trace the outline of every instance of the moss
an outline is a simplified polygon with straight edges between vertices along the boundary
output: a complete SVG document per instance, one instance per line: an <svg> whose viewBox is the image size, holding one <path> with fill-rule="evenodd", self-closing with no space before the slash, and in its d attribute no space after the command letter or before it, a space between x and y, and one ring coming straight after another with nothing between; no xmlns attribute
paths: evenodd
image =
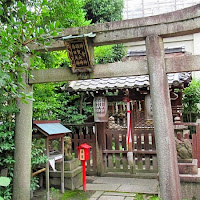
<svg viewBox="0 0 200 200"><path fill-rule="evenodd" d="M89 199L89 197L95 192L93 191L88 191L84 192L80 190L73 190L75 191L70 190L66 192L65 192L61 199L62 200L67 200L65 199L70 200L85 200Z"/></svg>

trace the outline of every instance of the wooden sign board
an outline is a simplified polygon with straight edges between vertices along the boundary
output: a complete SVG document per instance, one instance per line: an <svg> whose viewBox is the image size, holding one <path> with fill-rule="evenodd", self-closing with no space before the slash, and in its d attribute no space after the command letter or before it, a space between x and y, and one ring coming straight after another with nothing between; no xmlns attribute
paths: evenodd
<svg viewBox="0 0 200 200"><path fill-rule="evenodd" d="M79 39L75 39L67 40L64 42L67 50L68 51L68 55L70 59L72 67L72 71L73 73L86 72L91 72L92 70L92 66L89 51L88 47L87 40L86 38L77 38Z"/></svg>

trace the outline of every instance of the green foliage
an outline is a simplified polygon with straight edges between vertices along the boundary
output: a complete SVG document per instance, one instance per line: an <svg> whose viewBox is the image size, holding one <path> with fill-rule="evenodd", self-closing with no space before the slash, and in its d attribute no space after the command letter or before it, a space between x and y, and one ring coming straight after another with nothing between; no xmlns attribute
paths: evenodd
<svg viewBox="0 0 200 200"><path fill-rule="evenodd" d="M0 177L0 186L4 186L5 187L9 185L10 183L10 179L7 177Z"/></svg>
<svg viewBox="0 0 200 200"><path fill-rule="evenodd" d="M65 192L61 199L62 200L68 199L71 200L88 200L92 193L92 191L88 191L84 192L80 190L76 190L72 191L70 190L66 192Z"/></svg>
<svg viewBox="0 0 200 200"><path fill-rule="evenodd" d="M92 105L91 107L86 104L85 97L81 100L80 95L70 95L70 96L66 93L59 94L54 92L55 88L58 88L62 85L58 84L45 84L43 85L35 85L34 90L34 98L35 100L33 104L34 110L33 115L34 119L48 120L53 119L61 119L63 123L75 123L79 124L83 123L86 118L93 113ZM85 14L81 8L84 4L83 0L77 1L72 1L66 0L61 2L57 0L50 4L51 5L49 13L44 19L47 21L51 19L58 20L62 23L59 25L63 27L76 26L83 26L88 24L89 22L84 19ZM41 69L50 68L67 67L71 66L69 60L65 51L60 52L42 53L40 55L40 59L34 60L33 63ZM110 46L95 48L95 59L96 63L102 63L115 62L120 60L125 54L123 45L110 45ZM124 2L120 0L121 1L102 1L104 2L98 1L93 2L87 1L85 8L86 11L91 7L87 6L91 3L97 6L97 2L103 9L105 2L108 6L104 12L109 12L105 15L102 15L111 17L112 18L105 18L104 21L111 21L121 19L121 15L123 6L118 2ZM65 17L70 15L68 11L73 8L77 8L70 13L73 15L78 11L82 17L77 18L78 15L72 17ZM115 9L109 9L114 6L118 10L117 14ZM113 17L110 16L111 11ZM67 20L63 20L64 18L68 18ZM102 17L100 21L103 21Z"/></svg>
<svg viewBox="0 0 200 200"><path fill-rule="evenodd" d="M124 1L122 0L86 0L86 3L85 8L87 12L87 14L86 16L88 20L92 20L92 23L98 23L114 21L121 20L122 18L122 12L124 5Z"/></svg>
<svg viewBox="0 0 200 200"><path fill-rule="evenodd" d="M31 162L32 170L37 169L41 164L45 164L47 162L47 158L45 152L45 143L44 139L33 139L32 143L32 147Z"/></svg>
<svg viewBox="0 0 200 200"><path fill-rule="evenodd" d="M94 56L95 54L95 63L98 64L103 64L116 62L121 60L122 57L125 56L125 49L123 45L121 44L117 44L119 45L111 45L95 47Z"/></svg>
<svg viewBox="0 0 200 200"><path fill-rule="evenodd" d="M24 85L22 75L24 72L28 76L30 68L24 60L26 54L31 53L34 57L35 53L26 46L32 42L37 43L41 43L45 45L57 34L59 23L57 22L47 23L42 27L42 21L46 14L43 10L47 10L47 0L27 1L12 1L4 0L0 2L0 79L0 94L1 92L0 100L0 148L0 170L4 168L8 168L8 175L12 181L13 173L13 165L15 161L13 157L14 151L14 138L15 116L18 111L15 100L20 98L24 103L28 99L32 99L32 94L27 94L23 92ZM5 188L0 188L0 195L6 200L11 198L12 183L10 186Z"/></svg>
<svg viewBox="0 0 200 200"><path fill-rule="evenodd" d="M60 27L64 28L80 26L85 26L90 24L90 21L85 20L85 16L86 14L83 8L84 4L85 6L85 1L83 0L61 0L63 1L57 0L52 0L54 1L49 1L47 2L48 6L48 11L45 12L49 13L45 16L44 21L44 23L51 21L59 21L60 23Z"/></svg>
<svg viewBox="0 0 200 200"><path fill-rule="evenodd" d="M153 200L160 200L160 198L159 197L155 195L141 194L136 194L136 200L146 200L144 199Z"/></svg>
<svg viewBox="0 0 200 200"><path fill-rule="evenodd" d="M51 83L47 83L49 84L38 84L34 86L34 97L35 101L33 103L33 117L34 119L49 120L57 119L57 114L58 110L60 107L61 102L58 101L58 95L60 94L55 93L55 84Z"/></svg>
<svg viewBox="0 0 200 200"><path fill-rule="evenodd" d="M31 179L31 183L30 187L32 188L29 188L33 191L37 190L39 187L39 178L37 177L32 177Z"/></svg>
<svg viewBox="0 0 200 200"><path fill-rule="evenodd" d="M8 169L8 175L10 178L10 180L12 180L13 174L14 156L14 126L15 128L14 118L15 114L18 110L16 107L15 103L11 101L11 99L8 100L10 101L6 101L6 98L8 94L4 93L2 88L0 89L2 96L1 94L0 101L0 111L1 109L0 116L0 166L0 170L6 168ZM1 196L6 200L7 200L11 199L11 185L7 186L9 187L0 187L0 196Z"/></svg>
<svg viewBox="0 0 200 200"><path fill-rule="evenodd" d="M86 100L86 98L84 94L76 95L78 94L70 95L66 94L68 93L60 93L59 97L59 101L63 103L62 104L59 111L59 119L61 119L63 123L70 123L81 124L85 121L90 114L91 116L93 112L93 108L91 105L87 105Z"/></svg>
<svg viewBox="0 0 200 200"><path fill-rule="evenodd" d="M45 140L43 139L33 139L32 144L31 159L31 163L32 171L37 170L39 166L40 168L41 166L41 165L46 163L47 161L47 157L45 153ZM35 190L38 188L39 188L39 178L37 177L32 177L31 180L31 187L30 189L34 191Z"/></svg>
<svg viewBox="0 0 200 200"><path fill-rule="evenodd" d="M90 106L86 104L86 99L83 94L83 97L81 101L80 95L75 94L73 95L69 95L66 93L57 93L54 91L58 88L60 88L62 83L57 84L53 84L49 83L51 84L36 85L35 90L35 97L34 95L35 100L33 104L33 115L34 119L47 120L60 119L64 123L72 123L79 124L83 123L86 118L93 113L93 109L91 105Z"/></svg>
<svg viewBox="0 0 200 200"><path fill-rule="evenodd" d="M86 3L85 8L87 12L86 16L88 20L92 20L92 23L98 23L115 21L123 19L122 18L122 13L124 5L124 1L122 0L87 0ZM95 63L98 64L103 64L116 62L121 60L121 59L125 54L125 50L123 45L121 44L117 44L119 45L112 45L96 47L95 50Z"/></svg>
<svg viewBox="0 0 200 200"><path fill-rule="evenodd" d="M200 102L200 78L199 80L193 79L189 86L190 87L185 88L183 92L184 96L183 97L183 112L185 120L186 121L191 122L195 122L197 118L197 114L199 114L200 113L200 109L199 109L198 105Z"/></svg>
<svg viewBox="0 0 200 200"><path fill-rule="evenodd" d="M3 187L7 187L10 183L11 179L10 181L10 178L6 177L0 177L0 187L3 186ZM5 200L1 197L0 195L0 200Z"/></svg>

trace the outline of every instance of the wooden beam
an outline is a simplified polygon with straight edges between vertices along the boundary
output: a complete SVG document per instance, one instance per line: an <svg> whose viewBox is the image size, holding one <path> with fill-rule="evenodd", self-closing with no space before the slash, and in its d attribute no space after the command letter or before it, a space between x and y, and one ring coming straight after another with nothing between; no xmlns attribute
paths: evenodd
<svg viewBox="0 0 200 200"><path fill-rule="evenodd" d="M90 74L88 78L109 78L113 77L132 76L145 75L149 74L147 66L147 61L145 57L144 59L132 61L121 62L96 65L94 67L93 73ZM29 84L56 82L69 81L81 79L76 74L72 74L70 68L57 68L57 69L35 70L34 69L31 73L34 77L34 79L29 79ZM181 72L196 71L200 70L200 55L193 56L191 55L183 56L170 58L166 58L165 60L166 68L166 72L168 73Z"/></svg>
<svg viewBox="0 0 200 200"><path fill-rule="evenodd" d="M157 154L156 150L133 150L132 152L135 154L151 154L149 155ZM109 153L113 154L118 153L128 153L128 151L126 150L102 150L102 152L108 154Z"/></svg>
<svg viewBox="0 0 200 200"><path fill-rule="evenodd" d="M187 35L190 34L200 32L200 4L177 11L159 15L141 18L132 19L113 22L110 22L82 27L70 28L64 30L58 37L54 38L55 40L49 47L45 47L42 45L31 44L29 47L37 51L47 51L61 50L65 49L64 41L62 41L62 36L75 35L86 34L92 32L96 34L96 36L93 40L93 45L96 46L109 44L120 43L124 43L143 40L149 35L158 35L165 38L167 37Z"/></svg>

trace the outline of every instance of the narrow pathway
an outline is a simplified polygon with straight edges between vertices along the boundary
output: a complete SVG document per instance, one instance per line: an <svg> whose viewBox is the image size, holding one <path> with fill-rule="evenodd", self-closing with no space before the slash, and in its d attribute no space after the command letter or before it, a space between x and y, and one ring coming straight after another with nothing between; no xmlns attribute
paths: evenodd
<svg viewBox="0 0 200 200"><path fill-rule="evenodd" d="M88 177L87 178L87 190L92 190L96 191L90 198L90 200L131 200L135 199L136 193L149 194L158 194L158 188L159 182L155 179L146 179L128 178L108 177L94 177L90 176Z"/></svg>

